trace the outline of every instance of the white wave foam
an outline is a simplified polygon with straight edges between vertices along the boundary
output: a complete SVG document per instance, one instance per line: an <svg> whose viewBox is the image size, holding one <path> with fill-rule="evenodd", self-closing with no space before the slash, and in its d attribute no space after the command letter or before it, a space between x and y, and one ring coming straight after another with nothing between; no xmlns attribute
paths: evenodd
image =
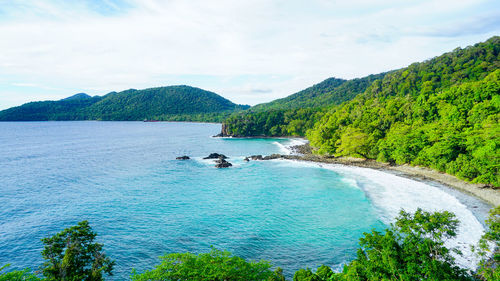
<svg viewBox="0 0 500 281"><path fill-rule="evenodd" d="M307 140L303 139L297 139L293 138L291 139L287 139L287 142L283 143L278 142L276 141L272 143L276 145L277 145L280 151L280 155L281 154L289 155L293 153L292 146L302 145L308 142Z"/></svg>
<svg viewBox="0 0 500 281"><path fill-rule="evenodd" d="M279 142L276 141L272 143L279 147L279 153L282 154L288 155L292 153L291 149L288 147Z"/></svg>
<svg viewBox="0 0 500 281"><path fill-rule="evenodd" d="M279 159L275 159L271 160L267 160L275 163L279 163L280 166L287 167L291 167L296 168L305 167L320 168L323 166L322 165L317 163L311 162L299 161L295 160Z"/></svg>
<svg viewBox="0 0 500 281"><path fill-rule="evenodd" d="M206 165L213 165L214 163L214 159L203 159L203 157L191 157L191 159L199 163Z"/></svg>

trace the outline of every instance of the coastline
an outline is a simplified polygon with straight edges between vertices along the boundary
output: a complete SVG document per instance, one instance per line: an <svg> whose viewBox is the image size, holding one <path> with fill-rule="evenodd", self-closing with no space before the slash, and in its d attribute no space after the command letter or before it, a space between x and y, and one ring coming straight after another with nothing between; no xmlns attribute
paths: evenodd
<svg viewBox="0 0 500 281"><path fill-rule="evenodd" d="M318 163L331 164L336 164L368 168L394 173L395 172L402 176L420 181L424 180L438 183L480 199L493 207L500 205L500 190L496 190L491 188L485 188L485 184L476 184L467 182L451 175L434 170L429 168L417 166L412 166L407 164L403 165L392 165L388 163L378 162L374 160L349 157L327 157L312 154L308 145L290 147L296 153L289 155L272 155L271 158L276 159L285 159Z"/></svg>

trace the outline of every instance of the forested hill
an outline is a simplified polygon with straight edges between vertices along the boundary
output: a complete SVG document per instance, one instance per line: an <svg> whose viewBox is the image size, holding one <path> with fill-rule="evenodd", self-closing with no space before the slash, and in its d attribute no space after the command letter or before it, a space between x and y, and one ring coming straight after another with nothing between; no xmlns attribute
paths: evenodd
<svg viewBox="0 0 500 281"><path fill-rule="evenodd" d="M272 109L256 112L235 114L224 122L224 134L229 135L248 136L255 135L278 136L292 135L307 136L317 153L339 156L354 156L401 164L407 163L424 166L452 174L471 181L500 186L500 176L498 172L500 165L500 124L500 37L496 36L484 42L463 49L459 48L421 63L415 63L405 68L389 72L370 82L364 91L343 104L316 108ZM345 81L339 87L346 85L350 81Z"/></svg>
<svg viewBox="0 0 500 281"><path fill-rule="evenodd" d="M233 112L249 108L249 106L238 105L212 92L189 86L169 86L139 90L132 89L120 92L112 92L106 95L92 97L86 94L82 93L57 101L32 102L16 107L0 111L0 121L34 121L59 120L152 120L199 121L218 122Z"/></svg>
<svg viewBox="0 0 500 281"><path fill-rule="evenodd" d="M251 108L253 112L273 110L304 108L317 108L332 105L337 105L352 99L358 94L363 93L372 82L376 80L384 77L386 73L380 73L382 74L372 75L363 78L348 80L333 78L329 78L321 82L301 91L284 98L267 103L257 105Z"/></svg>

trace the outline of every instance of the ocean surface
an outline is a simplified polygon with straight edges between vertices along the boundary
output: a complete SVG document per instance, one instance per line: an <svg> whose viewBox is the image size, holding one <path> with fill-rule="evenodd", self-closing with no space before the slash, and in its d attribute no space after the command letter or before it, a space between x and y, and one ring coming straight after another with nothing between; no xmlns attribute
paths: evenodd
<svg viewBox="0 0 500 281"><path fill-rule="evenodd" d="M448 244L465 249L467 257L458 260L464 266L473 267L476 261L468 251L468 245L477 241L484 230L482 224L489 206L478 200L433 183L421 182L371 169L280 160L243 162L243 157L256 154L290 153L289 146L301 142L293 139L247 139L211 138L220 131L220 124L123 122L34 122L0 123L0 266L10 263L11 269L36 268L43 262L40 252L43 247L41 240L83 220L89 220L108 256L116 261L115 274L110 280L126 280L134 268L141 272L159 263L159 256L174 252L207 252L213 247L230 251L247 259L271 261L273 265L283 267L288 277L299 268L316 268L324 263L337 269L354 257L362 233L373 229L382 230L393 221L402 207L413 212L418 206L428 210L449 210L455 212L461 221L459 236ZM234 166L227 169L215 169L213 161L201 159L212 152L223 153ZM174 160L180 155L189 155L191 160Z"/></svg>

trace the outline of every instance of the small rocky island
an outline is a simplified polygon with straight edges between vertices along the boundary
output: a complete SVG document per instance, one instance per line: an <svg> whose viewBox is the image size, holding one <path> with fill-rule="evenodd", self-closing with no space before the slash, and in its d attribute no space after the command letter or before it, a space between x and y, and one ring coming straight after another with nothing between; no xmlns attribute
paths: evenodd
<svg viewBox="0 0 500 281"><path fill-rule="evenodd" d="M228 157L222 154L216 153L211 153L210 155L202 159L216 159L215 162L216 163L215 167L218 168L227 168L232 166L232 164L224 159L227 159Z"/></svg>
<svg viewBox="0 0 500 281"><path fill-rule="evenodd" d="M217 159L221 158L223 159L227 159L228 157L222 154L216 153L212 153L208 156L203 158L204 159Z"/></svg>
<svg viewBox="0 0 500 281"><path fill-rule="evenodd" d="M227 168L232 166L232 164L224 159L228 159L228 157L223 154L216 153L212 153L208 156L203 158L204 159L215 159L215 163L216 163L215 167L218 168ZM176 160L189 160L190 158L191 157L185 155L183 156L176 157Z"/></svg>
<svg viewBox="0 0 500 281"><path fill-rule="evenodd" d="M215 167L218 168L227 168L231 166L232 166L232 164L224 159L225 158L220 158L215 161L216 163Z"/></svg>

